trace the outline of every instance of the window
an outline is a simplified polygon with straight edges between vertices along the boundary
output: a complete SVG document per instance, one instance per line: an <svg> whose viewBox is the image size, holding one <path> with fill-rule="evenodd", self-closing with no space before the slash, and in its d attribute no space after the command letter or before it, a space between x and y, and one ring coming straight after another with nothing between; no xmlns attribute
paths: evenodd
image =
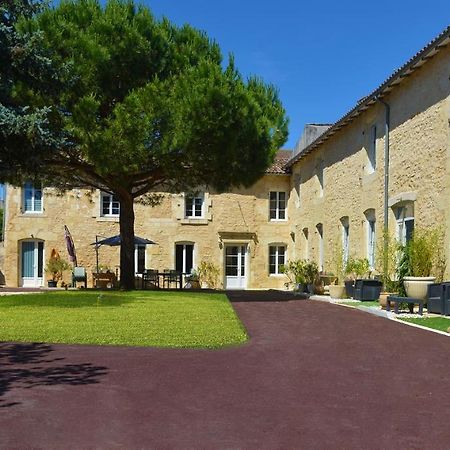
<svg viewBox="0 0 450 450"><path fill-rule="evenodd" d="M200 218L204 217L204 194L200 194L195 196L185 196L185 218Z"/></svg>
<svg viewBox="0 0 450 450"><path fill-rule="evenodd" d="M414 229L414 207L413 202L408 202L395 208L394 210L396 218L397 230L397 239L401 245L405 245L412 237Z"/></svg>
<svg viewBox="0 0 450 450"><path fill-rule="evenodd" d="M144 245L136 245L135 248L135 272L139 274L145 273L144 272L146 268L146 246Z"/></svg>
<svg viewBox="0 0 450 450"><path fill-rule="evenodd" d="M297 196L297 200L296 204L297 208L299 208L301 204L301 175L297 173L294 179L294 188L296 192Z"/></svg>
<svg viewBox="0 0 450 450"><path fill-rule="evenodd" d="M369 264L370 268L374 269L375 265L375 242L376 244L375 237L375 213L374 209L370 209L365 212L366 220L366 229L367 257Z"/></svg>
<svg viewBox="0 0 450 450"><path fill-rule="evenodd" d="M27 182L24 186L23 205L23 211L26 213L43 213L43 208L42 187L36 187L31 183Z"/></svg>
<svg viewBox="0 0 450 450"><path fill-rule="evenodd" d="M282 274L282 267L286 262L286 245L269 245L269 275L277 275Z"/></svg>
<svg viewBox="0 0 450 450"><path fill-rule="evenodd" d="M319 265L319 271L323 271L324 250L323 245L323 224L320 223L316 225L316 228L318 233L319 243L318 241L319 246L318 248L319 252L318 257L319 255L318 267Z"/></svg>
<svg viewBox="0 0 450 450"><path fill-rule="evenodd" d="M377 128L374 124L370 129L370 133L368 146L367 151L368 163L366 167L366 170L368 174L373 173L376 169L376 146L377 132Z"/></svg>
<svg viewBox="0 0 450 450"><path fill-rule="evenodd" d="M308 228L304 228L302 231L303 235L303 255L304 259L308 260L309 258L309 241L308 239L309 235Z"/></svg>
<svg viewBox="0 0 450 450"><path fill-rule="evenodd" d="M320 159L317 163L316 168L317 176L319 184L318 196L323 198L324 192L324 162Z"/></svg>
<svg viewBox="0 0 450 450"><path fill-rule="evenodd" d="M342 226L342 248L343 262L344 266L347 264L349 256L349 218L346 216L340 219Z"/></svg>
<svg viewBox="0 0 450 450"><path fill-rule="evenodd" d="M106 193L101 193L101 216L119 216L120 212L120 203L117 197L113 195Z"/></svg>
<svg viewBox="0 0 450 450"><path fill-rule="evenodd" d="M191 273L193 268L194 256L194 243L180 243L175 245L175 269L182 273Z"/></svg>
<svg viewBox="0 0 450 450"><path fill-rule="evenodd" d="M286 192L280 192L270 191L270 220L286 220Z"/></svg>

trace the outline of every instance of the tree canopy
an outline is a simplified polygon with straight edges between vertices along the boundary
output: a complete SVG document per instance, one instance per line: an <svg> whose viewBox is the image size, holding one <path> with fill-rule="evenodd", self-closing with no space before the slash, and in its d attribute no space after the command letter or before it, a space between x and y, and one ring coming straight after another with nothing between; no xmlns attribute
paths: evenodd
<svg viewBox="0 0 450 450"><path fill-rule="evenodd" d="M122 286L129 288L134 281L133 254L134 217L133 200L149 192L160 191L176 192L193 190L206 185L221 191L240 185L250 186L263 174L287 136L287 119L275 88L255 77L245 81L236 68L232 57L224 65L219 47L202 32L189 26L177 27L165 19L157 21L146 7L134 5L133 1L111 0L103 8L97 0L63 1L59 5L19 23L19 36L39 36L42 51L52 62L48 67L57 67L57 83L50 89L37 83L16 83L11 90L22 105L30 105L31 111L44 112L52 133L50 138L34 153L43 172L63 186L91 186L117 195L120 201L121 263ZM1 147L0 154L9 154Z"/></svg>
<svg viewBox="0 0 450 450"><path fill-rule="evenodd" d="M36 0L4 0L0 6L0 181L7 179L12 180L19 179L21 175L32 176L36 166L36 150L55 144L53 134L49 131L47 116L50 110L42 101L38 104L28 101L23 94L28 90L33 90L41 92L41 96L47 94L58 85L57 74L52 65L47 53L42 46L42 34L36 33L18 32L17 26L21 19L31 18L45 8L45 4Z"/></svg>

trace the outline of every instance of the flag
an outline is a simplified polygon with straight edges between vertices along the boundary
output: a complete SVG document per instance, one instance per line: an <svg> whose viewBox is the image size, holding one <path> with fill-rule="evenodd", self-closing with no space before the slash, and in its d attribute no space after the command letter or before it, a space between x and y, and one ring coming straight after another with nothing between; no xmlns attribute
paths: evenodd
<svg viewBox="0 0 450 450"><path fill-rule="evenodd" d="M65 237L67 249L69 256L69 260L73 263L76 268L77 264L77 261L75 249L72 237L69 230L67 226L65 224L64 228L65 232Z"/></svg>

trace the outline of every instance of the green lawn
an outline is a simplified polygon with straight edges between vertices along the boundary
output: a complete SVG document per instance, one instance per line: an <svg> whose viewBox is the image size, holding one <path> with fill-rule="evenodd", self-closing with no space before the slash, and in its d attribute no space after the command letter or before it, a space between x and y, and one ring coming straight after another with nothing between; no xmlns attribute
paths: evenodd
<svg viewBox="0 0 450 450"><path fill-rule="evenodd" d="M450 318L440 317L432 317L430 318L402 318L401 320L419 325L430 328L446 332L450 326Z"/></svg>
<svg viewBox="0 0 450 450"><path fill-rule="evenodd" d="M244 343L248 338L243 326L225 295L217 293L135 291L129 292L69 291L38 294L0 296L0 341L114 345L147 346L185 348L216 348Z"/></svg>
<svg viewBox="0 0 450 450"><path fill-rule="evenodd" d="M371 307L372 306L379 306L379 302L377 301L363 301L365 302L359 301L355 302L353 301L351 302L343 300L338 302L337 303L346 305L354 307L363 306Z"/></svg>

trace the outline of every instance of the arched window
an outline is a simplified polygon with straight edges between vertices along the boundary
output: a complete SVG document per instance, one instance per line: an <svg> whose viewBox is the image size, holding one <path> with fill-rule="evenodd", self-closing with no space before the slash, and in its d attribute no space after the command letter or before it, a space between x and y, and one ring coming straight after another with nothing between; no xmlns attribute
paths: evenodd
<svg viewBox="0 0 450 450"><path fill-rule="evenodd" d="M318 261L319 271L323 271L324 248L323 241L323 225L324 224L320 223L316 225L316 227L318 235Z"/></svg>
<svg viewBox="0 0 450 450"><path fill-rule="evenodd" d="M366 245L367 257L369 264L372 269L375 267L375 250L376 240L375 227L376 223L375 214L375 209L367 209L364 213L366 220Z"/></svg>
<svg viewBox="0 0 450 450"><path fill-rule="evenodd" d="M342 248L343 262L344 266L347 264L349 256L349 237L350 239L349 230L350 232L349 223L349 216L345 216L340 219L342 232Z"/></svg>
<svg viewBox="0 0 450 450"><path fill-rule="evenodd" d="M303 258L305 259L309 259L309 235L308 228L306 227L302 229L303 243Z"/></svg>

